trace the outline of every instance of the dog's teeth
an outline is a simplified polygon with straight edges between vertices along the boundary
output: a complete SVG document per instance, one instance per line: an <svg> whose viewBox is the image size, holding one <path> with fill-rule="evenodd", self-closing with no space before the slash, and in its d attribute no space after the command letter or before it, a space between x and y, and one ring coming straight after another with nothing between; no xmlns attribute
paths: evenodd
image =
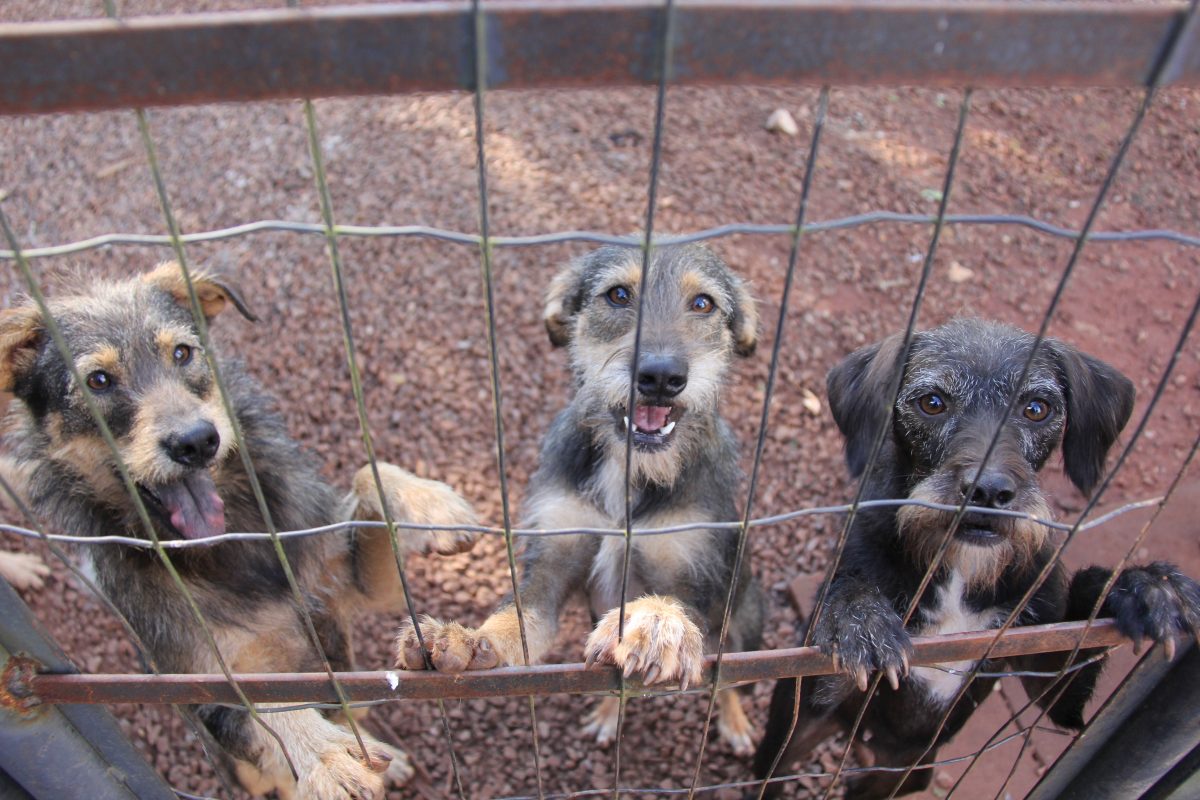
<svg viewBox="0 0 1200 800"><path fill-rule="evenodd" d="M630 425L630 424L628 416L624 416L623 418L625 427L628 429ZM635 425L635 429L636 431L636 427Z"/></svg>
<svg viewBox="0 0 1200 800"><path fill-rule="evenodd" d="M660 432L663 435L668 435L672 432L674 428L676 423L672 421L662 428Z"/></svg>

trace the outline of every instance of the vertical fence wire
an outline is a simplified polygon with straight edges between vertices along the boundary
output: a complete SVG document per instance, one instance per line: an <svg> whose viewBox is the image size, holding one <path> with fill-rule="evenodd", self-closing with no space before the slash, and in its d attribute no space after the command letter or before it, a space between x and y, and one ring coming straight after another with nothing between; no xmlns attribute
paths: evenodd
<svg viewBox="0 0 1200 800"><path fill-rule="evenodd" d="M432 666L430 652L422 636L404 565L404 554L398 540L396 525L380 473L369 422L355 345L332 205L332 200L327 181L314 106L310 99L303 101L303 113L324 228L327 254L329 258L336 297L338 301L344 346L361 435L395 559L404 599L423 658L428 666ZM452 777L460 800L465 800L464 792L450 725L444 702L439 699L437 703L449 753Z"/></svg>
<svg viewBox="0 0 1200 800"><path fill-rule="evenodd" d="M212 347L207 322L198 298L177 222L161 171L147 117L144 109L136 109L138 128L148 160L158 200L162 210L188 296L191 313L206 360L213 374L225 413L230 422L237 450L272 545L309 638L319 658L343 713L367 764L372 762L358 726L350 711L349 700L336 676L319 637L311 614L282 543L257 475L241 424Z"/></svg>
<svg viewBox="0 0 1200 800"><path fill-rule="evenodd" d="M746 501L738 534L737 546L718 639L712 688L698 747L696 763L688 793L689 800L695 796L702 768L713 713L721 683L721 665L740 573L747 545L748 533L767 436L771 402L774 392L787 316L809 198L827 112L830 90L826 85L820 91L806 163L781 297L753 461L749 477Z"/></svg>
<svg viewBox="0 0 1200 800"><path fill-rule="evenodd" d="M495 440L506 557L512 588L524 665L531 666L526 626L517 573L508 488L499 358L496 330L494 287L489 217L489 202L485 140L485 96L487 81L486 20L480 0L472 0L472 15L474 41L475 91L473 95L480 231L480 265L483 287ZM544 795L536 704L534 696L529 694L528 701L536 785L539 799Z"/></svg>
<svg viewBox="0 0 1200 800"><path fill-rule="evenodd" d="M955 134L949 157L936 217L906 325L897 361L892 370L887 391L880 400L881 405L886 404L883 419L875 438L848 513L841 530L823 582L815 600L807 625L802 645L810 646L829 590L838 568L865 493L868 479L875 467L891 427L892 416L901 391L909 352L935 259L937 248L946 219L949 200L971 104L973 90L968 87L964 92L960 106ZM790 741L799 722L802 682L797 679L791 720L784 742ZM759 788L756 800L761 800L787 749L781 746ZM882 676L876 676L868 690L868 698ZM844 766L849 745L839 765L839 773ZM859 722L866 709L864 704ZM853 742L853 731L848 741Z"/></svg>
<svg viewBox="0 0 1200 800"><path fill-rule="evenodd" d="M674 0L665 0L661 16L662 34L659 40L660 48L659 72L656 90L654 125L650 171L647 194L646 226L642 243L642 262L638 288L634 342L630 365L630 384L627 398L624 463L624 545L618 627L618 643L623 639L633 541L633 500L632 477L633 427L643 323L644 297L652 262L654 222L661 165L667 84L670 78ZM614 771L612 793L614 800L620 795L621 753L627 705L626 670L621 670L619 691L617 728L614 741ZM681 679L686 684L687 676Z"/></svg>

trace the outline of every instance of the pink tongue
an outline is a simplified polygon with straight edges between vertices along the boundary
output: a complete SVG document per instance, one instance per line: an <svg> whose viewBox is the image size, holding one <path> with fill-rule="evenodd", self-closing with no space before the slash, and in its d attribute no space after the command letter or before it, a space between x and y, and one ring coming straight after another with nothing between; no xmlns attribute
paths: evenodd
<svg viewBox="0 0 1200 800"><path fill-rule="evenodd" d="M170 522L185 538L196 539L214 536L225 533L224 504L217 493L211 476L204 470L189 475L179 482L155 488L155 494L169 514Z"/></svg>
<svg viewBox="0 0 1200 800"><path fill-rule="evenodd" d="M659 430L667 424L667 419L671 411L671 407L649 406L635 406L634 423L641 431L651 432Z"/></svg>

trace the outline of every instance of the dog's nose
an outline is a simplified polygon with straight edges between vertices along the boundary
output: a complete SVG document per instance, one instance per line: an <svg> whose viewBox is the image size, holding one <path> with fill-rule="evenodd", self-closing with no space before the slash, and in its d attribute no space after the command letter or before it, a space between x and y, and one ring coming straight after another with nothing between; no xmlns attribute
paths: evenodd
<svg viewBox="0 0 1200 800"><path fill-rule="evenodd" d="M201 421L185 431L172 433L162 441L162 445L172 460L185 466L194 467L203 467L209 464L219 449L220 439L217 429L211 422Z"/></svg>
<svg viewBox="0 0 1200 800"><path fill-rule="evenodd" d="M644 395L652 397L676 397L687 385L688 365L684 359L672 356L643 356L639 361L637 380L638 389Z"/></svg>
<svg viewBox="0 0 1200 800"><path fill-rule="evenodd" d="M1016 494L1016 482L1009 476L1001 472L985 472L978 480L970 496L970 504L976 506L1003 509L1008 507L1014 499ZM964 497L971 488L971 481L965 478L961 485L960 491Z"/></svg>

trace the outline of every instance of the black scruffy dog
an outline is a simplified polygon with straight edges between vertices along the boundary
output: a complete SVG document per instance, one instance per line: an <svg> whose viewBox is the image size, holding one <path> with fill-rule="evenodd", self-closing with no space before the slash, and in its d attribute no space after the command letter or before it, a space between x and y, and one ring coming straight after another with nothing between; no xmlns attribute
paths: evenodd
<svg viewBox="0 0 1200 800"><path fill-rule="evenodd" d="M1036 475L1061 443L1067 476L1082 492L1090 493L1101 477L1107 453L1131 414L1134 398L1132 382L1108 365L1054 339L1043 342L1023 386L1016 386L1035 337L1003 324L961 319L913 337L902 386L877 466L863 476L869 453L888 415L885 400L903 343L899 335L853 353L830 372L827 383L831 410L846 440L846 460L851 473L865 481L864 499L907 498L957 506L969 490L971 506L1020 511L1045 520L1050 514ZM872 699L855 745L868 748L876 766L894 767L935 760L938 748L956 734L994 686L995 678L976 678L953 709L933 748L936 726L961 688L962 675L928 667L909 667L912 636L998 628L1049 561L1054 549L1045 526L1024 518L967 513L907 627L901 620L947 531L955 512L904 506L859 511L811 641L833 657L842 674L802 679L799 721L789 742L797 680L780 680L773 695L766 733L755 756L755 775L763 779L782 748L781 767L807 754L824 738L851 727L864 702L869 675L878 670L887 676ZM1171 654L1175 636L1194 632L1200 624L1200 587L1170 564L1159 562L1124 570L1102 609L1131 638L1165 642ZM1095 566L1069 575L1058 565L1015 622L1024 625L1087 619L1112 571ZM1079 729L1101 665L1081 670L1048 713L1057 724ZM872 772L847 779L847 798L883 798L895 791L903 773ZM1066 655L1059 653L1014 658L986 665L988 670L1058 671ZM915 770L903 781L899 795L926 788L930 770ZM1049 678L1022 678L1031 697L1046 690ZM991 458L981 466L984 453L998 429L1001 436ZM1003 416L1012 393L1020 390L1013 415ZM970 671L973 662L942 665ZM767 787L768 798L783 789L779 783ZM1043 706L1057 696L1057 688L1043 697Z"/></svg>
<svg viewBox="0 0 1200 800"><path fill-rule="evenodd" d="M84 397L89 394L105 420L160 540L200 539L230 531L262 531L267 529L235 443L232 424L202 350L180 266L169 263L131 280L86 282L52 298L48 306L70 349L80 384L60 354L37 307L28 302L0 313L0 389L16 394L5 423L6 470L36 514L63 531L78 535L146 537L146 531ZM403 752L365 736L369 761L346 726L312 708L264 715L286 750L242 709L203 704L194 710L223 749L243 786L254 795L276 791L281 800L377 800L384 795L384 772L395 782L404 782L414 772ZM235 672L309 672L323 669L271 542L246 541L171 552L171 560L201 610L226 664ZM287 433L271 399L231 360L222 360L222 375L275 528L292 530L381 517L380 499L368 468L359 471L352 492L344 498L321 477L314 462ZM324 650L335 670L353 669L349 623L365 608L395 609L403 604L388 531L365 528L286 540L283 545ZM132 625L161 672L218 673L218 663L197 622L158 556L152 550L99 544L82 549L94 567L97 584ZM383 463L380 468L389 506L399 520L456 525L474 522L472 509L447 486ZM250 318L238 291L216 276L195 273L193 282L203 313L210 321L231 305ZM400 543L409 552L458 553L472 546L473 536L457 532L405 534Z"/></svg>

